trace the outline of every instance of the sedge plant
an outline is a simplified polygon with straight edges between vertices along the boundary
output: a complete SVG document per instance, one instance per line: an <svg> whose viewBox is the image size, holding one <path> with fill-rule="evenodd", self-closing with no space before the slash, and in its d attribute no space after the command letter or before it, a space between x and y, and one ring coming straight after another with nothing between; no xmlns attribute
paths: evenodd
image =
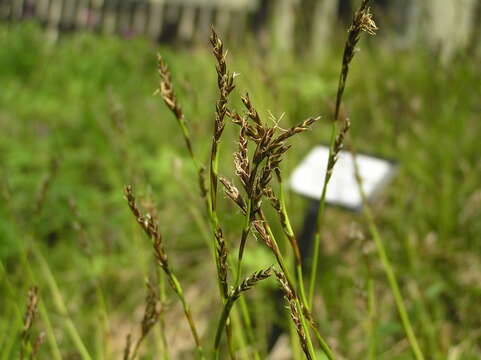
<svg viewBox="0 0 481 360"><path fill-rule="evenodd" d="M231 311L238 300L243 301L242 294L262 280L267 279L274 270L281 286L284 291L294 325L297 330L302 348L307 358L315 359L315 345L311 338L311 331L315 334L321 348L329 359L333 359L333 354L318 331L308 306L303 285L302 273L298 246L287 214L282 187L282 178L279 168L284 155L291 148L287 141L292 137L309 129L321 117L312 117L287 130L282 129L276 124L269 126L261 117L255 108L248 94L241 98L245 111L244 115L228 107L228 98L234 87L234 74L227 71L226 60L227 53L223 48L223 43L212 28L211 42L216 63L217 79L219 96L215 109L214 129L209 164L209 186L206 185L205 166L201 165L195 154L183 111L175 94L171 75L163 59L159 55L159 72L161 80L158 92L177 120L190 156L197 170L201 195L204 199L213 236L213 250L217 273L217 281L223 306L215 333L213 352L215 358L220 358L222 334L226 332L228 351L231 358L235 358L232 332ZM125 193L131 210L138 222L153 242L155 255L158 263L167 275L172 287L184 306L185 314L195 341L199 356L203 354L198 332L178 282L168 262L156 219L149 215L143 215L136 204L132 188L128 186ZM224 186L226 195L240 208L244 221L241 231L236 259L231 256L232 244L227 244L217 213L218 182ZM234 155L234 166L240 189L224 177L219 176L218 162L221 138L228 118L239 127L238 151ZM242 280L242 266L246 243L253 235L262 241L272 253L279 269L269 268L257 271ZM263 202L266 199L273 202L278 209L283 228L294 251L297 264L295 277L291 275L287 262L279 247L278 243L263 209ZM277 178L281 188L281 194L277 196L270 184L273 177ZM250 325L248 311L241 305L245 324ZM253 152L248 148L252 143Z"/></svg>

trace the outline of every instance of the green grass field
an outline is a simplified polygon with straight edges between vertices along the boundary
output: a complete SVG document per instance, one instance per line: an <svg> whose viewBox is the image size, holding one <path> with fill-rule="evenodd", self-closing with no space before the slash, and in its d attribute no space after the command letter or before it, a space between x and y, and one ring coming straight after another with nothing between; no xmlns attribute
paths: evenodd
<svg viewBox="0 0 481 360"><path fill-rule="evenodd" d="M198 191L195 173L174 118L154 92L158 86L155 54L160 51L169 65L199 159L208 164L217 91L214 60L207 46L190 49L163 46L159 49L145 40L113 38L84 33L66 36L56 45L48 44L39 28L31 24L0 26L0 360L17 359L29 285L36 284L40 290L39 314L33 332L45 331L46 339L39 352L39 359L120 359L128 332L137 337L143 312L146 278L156 279L157 270L149 243L131 216L123 194L124 184L133 184L144 208L156 207L170 260L190 301L208 353L220 311L214 261L209 251L210 229ZM400 173L372 209L397 275L413 326L427 359L472 360L481 358L481 73L478 61L462 54L443 67L427 50L393 50L386 41L366 40L353 62L344 102L353 126L350 135L359 150L398 160ZM339 359L413 359L379 260L352 233L354 228L362 231L369 246L370 236L362 215L328 207L322 237L321 269L314 312L322 334ZM229 68L238 74L231 107L242 110L238 95L248 92L263 119L284 115L280 126L289 127L314 114L324 118L309 131L294 139L282 169L286 177L315 144L328 141L340 65L342 41L319 63L307 56L280 60L276 54L258 55L255 47L236 48L227 42ZM276 281L268 280L245 296L254 322L256 345L264 359L271 325L288 323L274 311ZM168 286L163 294L165 333L171 359L192 359L193 344L179 305ZM243 216L230 202L219 196L219 215L227 241L237 247ZM237 127L228 122L221 146L220 173L233 180L232 154L236 149ZM276 262L266 248L251 238L247 243L246 273ZM164 330L157 325L140 351L142 358L162 358ZM299 231L309 201L288 192L288 208L294 228ZM375 311L368 311L367 282L373 280ZM273 220L274 230L280 233L280 226ZM250 357L244 349L238 358Z"/></svg>

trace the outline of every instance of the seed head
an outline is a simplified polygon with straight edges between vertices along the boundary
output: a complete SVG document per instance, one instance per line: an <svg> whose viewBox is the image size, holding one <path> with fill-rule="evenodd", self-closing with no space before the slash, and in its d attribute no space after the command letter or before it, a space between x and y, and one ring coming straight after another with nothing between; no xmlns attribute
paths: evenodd
<svg viewBox="0 0 481 360"><path fill-rule="evenodd" d="M237 299L241 293L248 290L258 283L258 282L268 278L272 273L272 266L258 271L245 278L239 286L232 291L231 295L231 299Z"/></svg>

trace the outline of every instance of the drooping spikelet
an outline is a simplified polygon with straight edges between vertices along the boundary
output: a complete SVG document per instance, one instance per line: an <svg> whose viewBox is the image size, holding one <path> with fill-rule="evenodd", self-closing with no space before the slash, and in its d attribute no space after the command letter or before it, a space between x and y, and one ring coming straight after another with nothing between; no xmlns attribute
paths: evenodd
<svg viewBox="0 0 481 360"><path fill-rule="evenodd" d="M281 289L284 294L284 298L287 304L287 308L290 316L295 326L303 352L304 352L307 359L312 359L312 358L308 349L308 345L307 341L306 334L302 325L301 318L301 314L297 306L296 301L296 297L283 273L274 269L275 274L280 285Z"/></svg>

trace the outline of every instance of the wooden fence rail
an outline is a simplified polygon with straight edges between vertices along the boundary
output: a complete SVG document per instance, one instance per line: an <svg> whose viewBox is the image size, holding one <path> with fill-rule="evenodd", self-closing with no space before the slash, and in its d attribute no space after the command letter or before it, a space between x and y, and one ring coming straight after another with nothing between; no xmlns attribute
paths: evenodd
<svg viewBox="0 0 481 360"><path fill-rule="evenodd" d="M88 29L109 34L117 33L125 36L140 35L146 35L157 40L165 36L176 37L185 41L190 41L198 37L206 35L209 24L215 24L223 33L236 30L243 26L244 20L248 13L256 9L259 0L0 0L0 18L9 21L15 21L32 18L39 20L45 26L52 39L56 39L61 31L66 31L76 29ZM202 34L195 30L202 29Z"/></svg>
<svg viewBox="0 0 481 360"><path fill-rule="evenodd" d="M209 25L213 24L225 36L235 35L239 37L244 35L248 14L256 12L262 1L264 14L267 8L268 17L263 16L264 27L269 29L270 46L276 49L289 52L295 48L297 26L307 17L313 17L309 30L309 36L301 41L304 47L311 50L314 55L321 56L324 52L335 27L338 5L349 0L171 0L0 0L0 20L15 21L31 18L39 20L46 28L51 39L56 40L60 32L78 29L87 29L108 34L119 34L125 36L146 35L155 40L176 39L187 42L198 39L205 41L209 30ZM481 0L387 0L389 11L398 22L389 34L391 42L403 47L417 46L426 44L440 53L443 59L449 59L460 50L471 49L475 53L481 53ZM313 9L302 14L301 9L304 3L310 3Z"/></svg>

